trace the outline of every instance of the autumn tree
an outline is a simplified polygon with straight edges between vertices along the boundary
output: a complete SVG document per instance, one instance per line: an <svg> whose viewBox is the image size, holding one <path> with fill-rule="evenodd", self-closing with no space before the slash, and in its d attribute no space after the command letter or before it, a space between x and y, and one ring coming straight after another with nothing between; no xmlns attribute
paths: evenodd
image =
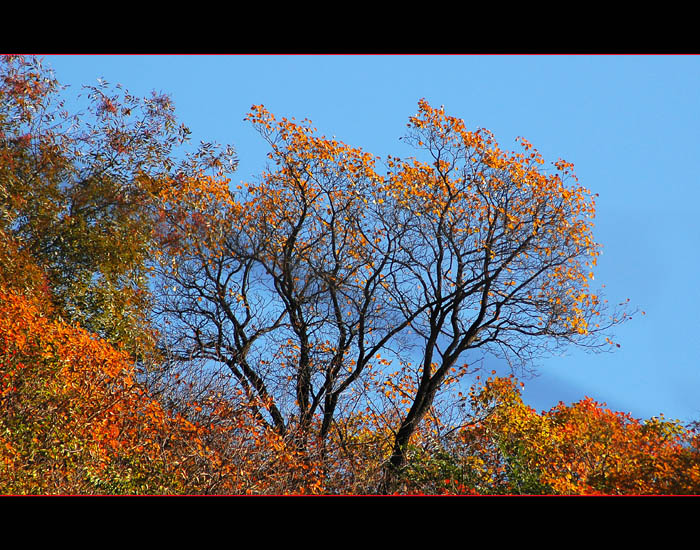
<svg viewBox="0 0 700 550"><path fill-rule="evenodd" d="M130 349L137 355L155 342L148 312L150 300L147 260L153 253L152 231L155 193L172 172L193 174L232 159L230 152L203 148L193 154L177 153L190 131L176 120L172 102L168 96L154 93L151 97L137 98L119 86L113 87L103 81L83 89L86 111L72 113L65 102L67 91L37 57L5 56L0 63L0 237L19 253L30 257L44 273L59 315Z"/></svg>
<svg viewBox="0 0 700 550"><path fill-rule="evenodd" d="M260 410L260 419L281 434L293 433L300 448L306 448L310 434L319 437L322 447L335 420L343 416L337 405L369 398L368 373L397 361L408 374L402 381L387 375L390 391L402 393L404 406L398 411L388 476L405 466L408 444L444 385L467 372L463 360L476 352L496 354L520 368L551 348L572 343L596 348L611 345L604 331L626 318L626 314L604 315L605 303L590 286L599 249L592 236L593 198L576 180L570 164L560 160L548 171L541 156L523 139L521 153L505 153L486 130L468 131L463 122L421 100L418 114L410 119L406 138L427 160L388 158L386 175L378 174L376 157L338 141L317 136L308 121L279 120L262 107L254 107L248 117L269 145L272 165L257 181L232 191L227 180L190 180L187 193L173 195L163 202L160 231L165 250L159 273L163 286L161 313L170 327L170 340L179 358L203 358L228 368Z"/></svg>

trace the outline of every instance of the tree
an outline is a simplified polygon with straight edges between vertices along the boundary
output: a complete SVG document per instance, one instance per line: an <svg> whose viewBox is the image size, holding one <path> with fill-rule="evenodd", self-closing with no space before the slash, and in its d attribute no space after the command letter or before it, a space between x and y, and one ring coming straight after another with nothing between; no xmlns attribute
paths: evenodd
<svg viewBox="0 0 700 550"><path fill-rule="evenodd" d="M176 149L185 143L190 130L176 121L172 102L167 96L158 94L142 99L102 81L97 86L86 86L87 112L71 114L65 107L65 89L37 58L6 55L0 63L0 237L19 253L29 256L44 273L57 314L126 347L137 356L153 346L155 336L149 320L150 292L146 261L153 253L152 231L155 197L161 184L175 171L194 175L209 166L221 167L233 154L208 146L177 160ZM6 272L12 267L8 260Z"/></svg>
<svg viewBox="0 0 700 550"><path fill-rule="evenodd" d="M622 313L602 321L605 303L589 286L599 249L590 232L595 205L589 192L576 183L569 163L558 161L550 174L542 168L543 158L523 139L523 153L503 153L486 130L467 132L463 122L421 101L418 114L410 119L406 141L429 155L430 163L387 158L387 175L378 175L374 156L338 141L316 136L309 122L279 121L261 106L253 108L248 118L269 144L274 165L256 183L231 191L226 180L191 181L187 192L169 196L163 203L160 231L165 252L159 271L164 290L161 311L171 328L170 341L179 358L203 358L223 365L235 376L266 423L282 435L289 434L305 450L312 435L324 446L331 426L357 398L366 398L368 376L374 367L397 361L409 366L408 349L422 355L408 386L394 383L410 406L398 415L389 469L400 470L405 464L409 441L447 381L467 371L459 366L463 356L476 350L499 354L520 367L551 347L571 343L596 347L610 346L603 332L628 316Z"/></svg>

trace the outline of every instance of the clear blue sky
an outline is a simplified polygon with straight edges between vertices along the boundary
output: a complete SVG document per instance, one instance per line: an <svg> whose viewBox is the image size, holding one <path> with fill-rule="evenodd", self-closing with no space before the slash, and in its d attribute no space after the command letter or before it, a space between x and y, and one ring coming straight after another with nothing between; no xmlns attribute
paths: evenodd
<svg viewBox="0 0 700 550"><path fill-rule="evenodd" d="M310 118L319 131L378 155L409 156L398 140L421 97L436 106L444 105L449 114L463 118L469 127L485 127L492 131L503 148L513 149L518 135L527 138L548 160L565 159L574 163L580 183L599 194L595 238L605 246L596 271L596 283L605 284L609 302L628 299L645 312L616 331L621 348L612 354L591 355L572 349L566 356L541 360L537 379L525 380L525 401L539 410L548 409L560 400L569 403L588 396L643 419L663 413L667 418L700 419L700 202L700 56L478 56L466 55L384 56L51 56L44 61L55 69L58 80L75 88L103 78L141 96L157 90L172 95L179 118L193 130L192 139L234 144L241 161L234 180L249 180L264 166L265 144L243 120L251 105L262 103L277 116Z"/></svg>

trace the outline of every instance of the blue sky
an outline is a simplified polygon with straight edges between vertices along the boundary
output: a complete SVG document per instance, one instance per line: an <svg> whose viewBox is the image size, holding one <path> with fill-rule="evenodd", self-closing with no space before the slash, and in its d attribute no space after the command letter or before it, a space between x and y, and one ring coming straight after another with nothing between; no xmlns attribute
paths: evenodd
<svg viewBox="0 0 700 550"><path fill-rule="evenodd" d="M621 347L611 354L592 355L572 349L564 356L541 360L536 378L525 381L524 399L538 410L549 409L560 400L569 403L587 396L644 419L662 413L668 418L700 421L700 178L698 164L700 149L700 56L435 55L151 56L49 56L44 58L61 82L76 89L101 77L140 96L158 90L172 95L179 119L190 127L193 139L233 144L241 161L233 182L252 179L265 164L265 145L243 118L253 104L263 104L278 117L310 118L319 131L380 156L412 154L398 140L422 97L435 106L444 105L449 114L463 118L469 126L491 129L503 149L514 149L517 136L526 137L548 160L565 159L574 163L581 184L599 194L594 235L604 248L596 270L596 283L606 284L606 294L611 303L627 300L645 312L615 331Z"/></svg>

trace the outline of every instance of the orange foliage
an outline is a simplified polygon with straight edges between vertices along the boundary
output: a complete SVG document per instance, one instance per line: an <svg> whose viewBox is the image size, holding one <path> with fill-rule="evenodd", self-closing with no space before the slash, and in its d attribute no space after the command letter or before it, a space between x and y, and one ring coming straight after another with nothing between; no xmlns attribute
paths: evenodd
<svg viewBox="0 0 700 550"><path fill-rule="evenodd" d="M568 405L561 403L550 410L540 414L523 403L515 379L511 378L489 378L484 384L474 387L471 394L473 423L459 432L459 454L470 469L470 482L481 492L509 493L596 494L618 495L633 494L698 494L700 490L700 456L697 433L675 422L658 418L642 421L626 413L611 411L590 398Z"/></svg>
<svg viewBox="0 0 700 550"><path fill-rule="evenodd" d="M47 317L37 303L3 286L0 290L0 388L2 416L0 420L1 456L0 493L30 493L171 492L185 487L186 473L196 460L204 458L196 446L198 427L179 418L172 418L138 386L135 367L125 355L81 329Z"/></svg>

